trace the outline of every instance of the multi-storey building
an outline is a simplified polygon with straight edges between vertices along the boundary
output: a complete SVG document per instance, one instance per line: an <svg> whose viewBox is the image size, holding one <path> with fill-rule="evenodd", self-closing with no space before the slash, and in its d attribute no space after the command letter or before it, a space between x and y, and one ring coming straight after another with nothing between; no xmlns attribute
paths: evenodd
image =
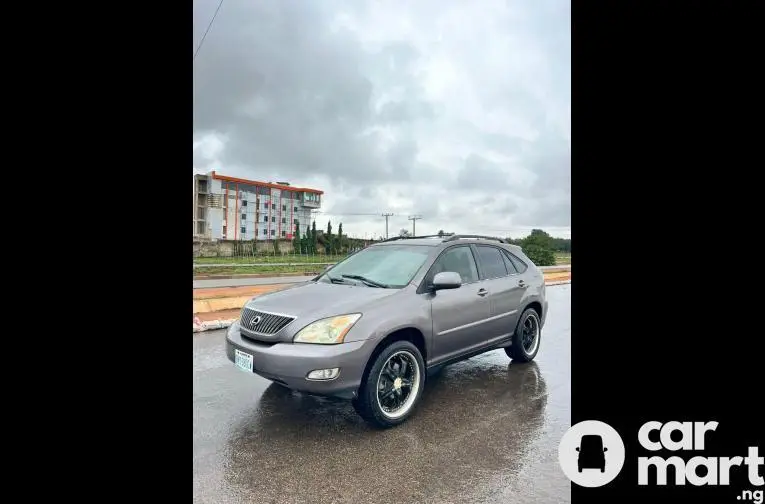
<svg viewBox="0 0 765 504"><path fill-rule="evenodd" d="M293 239L298 224L302 236L311 224L311 211L320 208L323 191L314 189L294 187L285 182L260 182L221 175L213 171L207 174L194 175L194 200L193 237L217 240L254 240Z"/></svg>

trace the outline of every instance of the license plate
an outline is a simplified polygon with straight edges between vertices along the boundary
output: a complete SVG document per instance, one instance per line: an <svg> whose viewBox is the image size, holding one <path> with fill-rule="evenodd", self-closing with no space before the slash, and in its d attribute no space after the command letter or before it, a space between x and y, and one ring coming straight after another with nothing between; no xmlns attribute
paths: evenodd
<svg viewBox="0 0 765 504"><path fill-rule="evenodd" d="M237 349L235 349L235 362L236 366L242 370L249 372L253 372L253 356Z"/></svg>

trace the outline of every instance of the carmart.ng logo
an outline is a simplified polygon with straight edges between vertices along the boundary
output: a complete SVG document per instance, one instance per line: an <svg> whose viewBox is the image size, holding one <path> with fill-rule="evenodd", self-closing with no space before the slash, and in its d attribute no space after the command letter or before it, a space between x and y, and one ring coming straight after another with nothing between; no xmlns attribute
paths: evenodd
<svg viewBox="0 0 765 504"><path fill-rule="evenodd" d="M760 467L765 461L756 445L748 447L746 456L718 457L701 455L706 448L705 439L714 433L720 424L716 421L702 422L667 422L649 421L642 425L637 434L637 439L642 449L651 452L651 456L639 456L637 461L638 469L638 485L643 486L651 484L659 486L673 485L714 486L727 486L731 484L730 473L734 470L745 472L749 483L757 488L765 485L765 479L760 473ZM605 485L617 477L625 462L625 449L622 439L614 429L603 422L591 420L575 424L564 434L559 447L559 462L565 474L572 482L585 487L597 487ZM753 501L757 504L763 503L763 489L746 489L736 496L737 500Z"/></svg>

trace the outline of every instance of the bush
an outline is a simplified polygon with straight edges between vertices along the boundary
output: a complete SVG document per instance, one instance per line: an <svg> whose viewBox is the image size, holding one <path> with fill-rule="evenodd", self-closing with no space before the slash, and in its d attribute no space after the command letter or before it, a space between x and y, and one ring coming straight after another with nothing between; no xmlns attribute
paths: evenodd
<svg viewBox="0 0 765 504"><path fill-rule="evenodd" d="M522 247L523 252L532 260L536 266L551 266L555 265L555 256L552 250L541 246L537 244L529 244Z"/></svg>

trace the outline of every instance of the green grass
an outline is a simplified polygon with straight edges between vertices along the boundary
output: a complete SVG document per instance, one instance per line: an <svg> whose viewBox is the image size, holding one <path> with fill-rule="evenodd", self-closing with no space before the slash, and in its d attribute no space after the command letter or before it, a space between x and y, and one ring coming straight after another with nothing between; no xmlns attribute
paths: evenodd
<svg viewBox="0 0 765 504"><path fill-rule="evenodd" d="M194 264L259 264L282 263L298 263L302 264L319 263L333 263L339 261L347 255L315 255L311 256L305 255L278 255L276 256L262 256L240 257L202 257L193 259ZM211 268L199 268L202 270Z"/></svg>
<svg viewBox="0 0 765 504"><path fill-rule="evenodd" d="M571 263L571 254L569 253L557 252L555 254L556 265L570 265Z"/></svg>

